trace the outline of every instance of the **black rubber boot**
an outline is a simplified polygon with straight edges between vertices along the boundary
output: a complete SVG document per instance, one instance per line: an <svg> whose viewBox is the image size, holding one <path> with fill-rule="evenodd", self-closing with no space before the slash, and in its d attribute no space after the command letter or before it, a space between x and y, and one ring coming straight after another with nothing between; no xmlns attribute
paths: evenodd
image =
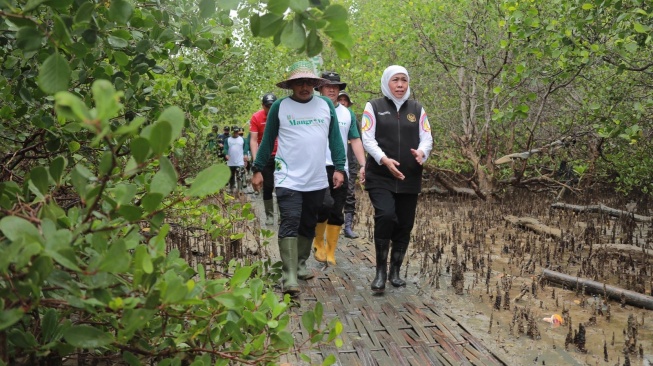
<svg viewBox="0 0 653 366"><path fill-rule="evenodd" d="M400 244L393 243L391 254L391 259L389 275L389 282L395 287L401 287L406 285L406 281L400 278L400 271L405 255L407 247Z"/></svg>
<svg viewBox="0 0 653 366"><path fill-rule="evenodd" d="M387 279L387 261L389 246L389 240L375 240L376 260L376 275L374 280L372 281L371 288L373 292L380 293L384 292L385 288L385 284Z"/></svg>
<svg viewBox="0 0 653 366"><path fill-rule="evenodd" d="M346 238L350 238L354 239L359 237L353 230L353 214L351 213L346 213L345 215L345 219L344 234Z"/></svg>

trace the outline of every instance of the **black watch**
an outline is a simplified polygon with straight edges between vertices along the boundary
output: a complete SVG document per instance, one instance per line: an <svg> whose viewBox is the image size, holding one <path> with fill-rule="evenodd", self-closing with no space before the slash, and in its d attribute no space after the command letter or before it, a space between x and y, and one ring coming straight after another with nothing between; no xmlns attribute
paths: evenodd
<svg viewBox="0 0 653 366"><path fill-rule="evenodd" d="M252 165L251 170L252 172L257 173L261 172L263 171L256 166L257 165Z"/></svg>

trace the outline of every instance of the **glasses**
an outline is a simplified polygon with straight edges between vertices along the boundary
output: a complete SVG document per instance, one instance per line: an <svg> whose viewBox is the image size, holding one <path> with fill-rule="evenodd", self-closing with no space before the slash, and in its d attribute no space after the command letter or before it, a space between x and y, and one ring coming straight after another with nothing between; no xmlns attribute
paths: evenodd
<svg viewBox="0 0 653 366"><path fill-rule="evenodd" d="M307 85L311 86L311 87L315 85L315 81L312 79L296 79L294 80L293 81L293 85L298 86L302 86Z"/></svg>

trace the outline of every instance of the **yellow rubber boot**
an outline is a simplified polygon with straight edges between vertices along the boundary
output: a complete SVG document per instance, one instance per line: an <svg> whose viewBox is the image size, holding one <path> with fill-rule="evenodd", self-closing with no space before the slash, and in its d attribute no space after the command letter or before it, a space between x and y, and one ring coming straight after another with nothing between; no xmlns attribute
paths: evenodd
<svg viewBox="0 0 653 366"><path fill-rule="evenodd" d="M329 264L334 265L336 264L335 253L339 236L341 229L341 225L326 225L326 258Z"/></svg>
<svg viewBox="0 0 653 366"><path fill-rule="evenodd" d="M327 261L325 249L325 243L324 239L327 226L326 221L325 222L317 223L316 230L316 235L313 242L313 247L315 251L314 253L314 257L316 261L324 263Z"/></svg>

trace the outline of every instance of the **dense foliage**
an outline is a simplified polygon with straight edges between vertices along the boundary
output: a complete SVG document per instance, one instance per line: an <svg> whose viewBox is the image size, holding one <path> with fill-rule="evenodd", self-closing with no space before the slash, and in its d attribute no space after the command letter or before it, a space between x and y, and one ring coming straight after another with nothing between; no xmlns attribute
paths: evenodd
<svg viewBox="0 0 653 366"><path fill-rule="evenodd" d="M259 43L309 56L321 50L322 36L333 37L345 54L348 39L345 8L322 1L249 2L204 0L156 1L113 0L15 1L0 1L0 97L3 101L0 111L1 164L0 205L0 364L59 364L65 359L101 359L112 362L174 364L273 363L292 348L300 351L315 343L335 340L341 329L337 321L324 328L320 304L301 319L311 335L303 344L296 344L288 328L290 298L281 298L271 289L279 275L269 260L223 262L220 277L200 265L192 269L176 250L165 250L171 221L199 224L214 236L243 237L233 232L234 222L253 220L250 204L238 205L227 216L204 198L218 193L229 177L228 168L203 157L203 129L216 122L216 116L228 115L221 104L231 96L245 94L252 112L263 89L246 92L231 74L242 64L249 50L239 45ZM272 37L272 42L244 40L244 26L260 37ZM180 216L185 208L204 205L200 217Z"/></svg>
<svg viewBox="0 0 653 366"><path fill-rule="evenodd" d="M415 0L408 2L381 2L369 0L351 0L351 36L356 40L350 60L340 60L328 51L324 53L325 67L339 71L348 82L357 113L361 113L367 99L380 96L379 80L384 67L393 64L405 65L411 74L411 93L426 106L435 140L435 156L431 160L446 183L474 188L479 196L500 195L510 186L558 191L565 183L575 184L571 189L578 194L595 188L596 182L611 186L624 194L651 193L651 143L653 103L651 92L653 9L650 2L639 0L579 1L507 1L491 2L474 0L446 1ZM546 147L557 140L565 143L504 164L496 164L504 156ZM561 175L561 166L570 168Z"/></svg>

